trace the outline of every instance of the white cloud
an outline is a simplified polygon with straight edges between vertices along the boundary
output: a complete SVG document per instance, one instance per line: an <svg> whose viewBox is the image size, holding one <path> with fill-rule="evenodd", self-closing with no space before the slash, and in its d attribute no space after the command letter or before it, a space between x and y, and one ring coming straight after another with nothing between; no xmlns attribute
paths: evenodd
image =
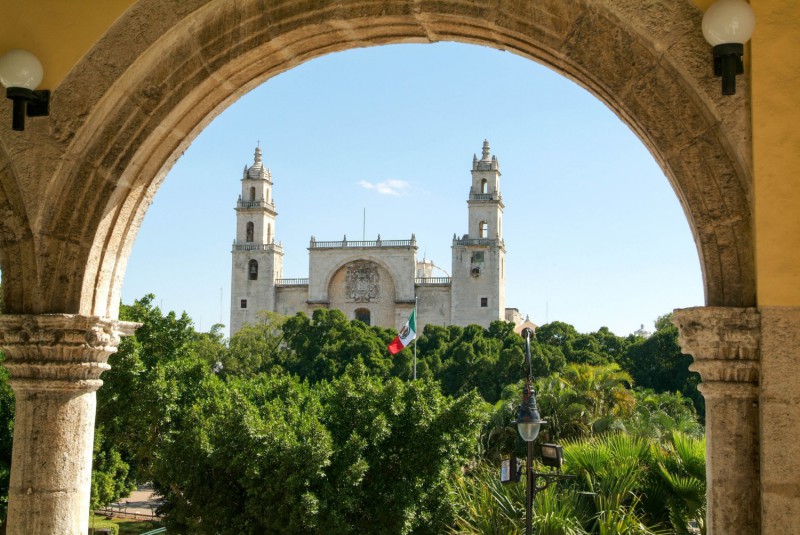
<svg viewBox="0 0 800 535"><path fill-rule="evenodd" d="M359 181L358 185L362 187L362 188L374 190L383 195L388 195L401 196L406 194L410 186L408 182L396 179L390 179L382 182L374 183L364 180Z"/></svg>

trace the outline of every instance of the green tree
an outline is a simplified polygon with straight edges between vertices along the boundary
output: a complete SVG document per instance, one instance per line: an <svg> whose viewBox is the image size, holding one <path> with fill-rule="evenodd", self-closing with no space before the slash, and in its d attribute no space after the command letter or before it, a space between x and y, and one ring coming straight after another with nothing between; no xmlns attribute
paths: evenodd
<svg viewBox="0 0 800 535"><path fill-rule="evenodd" d="M692 362L692 356L682 354L678 341L678 329L670 322L671 313L656 320L656 332L647 339L636 339L628 348L625 355L619 362L624 369L629 372L639 387L652 389L656 392L680 392L686 397L692 400L700 417L704 419L704 401L697 388L700 381L699 374L689 371L689 366Z"/></svg>
<svg viewBox="0 0 800 535"><path fill-rule="evenodd" d="M264 372L277 372L285 369L290 358L291 350L286 347L283 332L283 326L289 318L272 312L266 312L261 315L261 321L251 324L246 324L230 338L229 349L220 360L223 375L253 375Z"/></svg>
<svg viewBox="0 0 800 535"><path fill-rule="evenodd" d="M393 331L376 327L370 327L359 321L350 321L341 311L334 309L317 309L310 318L301 312L287 319L283 325L282 331L286 345L291 351L285 364L286 370L314 383L326 379L330 380L343 374L348 365L357 361L362 361L370 373L384 377L389 377L393 364L389 357L387 346L395 335Z"/></svg>
<svg viewBox="0 0 800 535"><path fill-rule="evenodd" d="M226 382L215 376L206 376L200 385L205 394L186 407L185 414L178 425L178 432L162 445L154 469L156 487L164 496L164 523L170 532L217 535L264 535L315 531L319 524L320 502L317 489L324 479L323 469L330 462L332 439L317 417L322 411L317 397L306 385L289 376L275 377L260 375L252 378L231 378Z"/></svg>
<svg viewBox="0 0 800 535"><path fill-rule="evenodd" d="M448 483L476 452L477 440L486 415L485 405L474 392L454 399L442 395L437 384L426 380L410 382L367 376L364 366L355 366L344 376L322 389L323 422L332 435L334 450L324 481L326 501L322 504L324 533L425 534L441 533L454 517L454 507Z"/></svg>
<svg viewBox="0 0 800 535"><path fill-rule="evenodd" d="M689 535L689 523L693 522L700 527L702 533L706 532L705 520L706 506L706 484L705 461L706 443L704 437L694 437L678 432L672 432L669 442L654 447L654 454L657 465L657 476L654 486L650 507L659 507L662 517L665 503L667 516L673 533Z"/></svg>
<svg viewBox="0 0 800 535"><path fill-rule="evenodd" d="M693 437L701 437L704 431L691 400L682 396L680 392L667 392L657 393L650 389L635 389L634 394L636 401L634 413L625 422L625 427L630 434L647 437L657 440L669 440L673 432L677 431Z"/></svg>
<svg viewBox="0 0 800 535"><path fill-rule="evenodd" d="M91 491L90 508L94 510L113 502L117 501L121 498L130 494L135 487L128 476L130 466L123 460L119 451L113 446L109 447L105 442L101 427L96 427L94 436Z"/></svg>
<svg viewBox="0 0 800 535"><path fill-rule="evenodd" d="M128 477L131 481L149 481L152 477L152 466L164 441L168 441L178 425L183 414L183 409L203 394L199 386L205 377L212 374L219 354L223 349L218 334L199 334L194 331L191 321L185 313L178 317L173 311L163 315L161 310L153 305L154 296L148 295L129 306L121 306L120 319L142 322L135 335L121 340L118 351L108 359L112 369L103 374L104 386L98 392L97 426L103 430L103 446L118 451L123 461L131 467ZM219 345L219 351L212 348Z"/></svg>

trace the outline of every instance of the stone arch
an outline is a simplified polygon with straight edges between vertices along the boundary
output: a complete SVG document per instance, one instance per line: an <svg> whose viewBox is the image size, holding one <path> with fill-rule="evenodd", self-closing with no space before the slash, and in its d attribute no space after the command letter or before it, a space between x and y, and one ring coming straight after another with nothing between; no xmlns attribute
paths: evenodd
<svg viewBox="0 0 800 535"><path fill-rule="evenodd" d="M747 90L744 86L735 96L723 98L709 68L710 51L699 32L701 13L687 0L655 0L641 4L614 0L541 0L533 2L406 0L365 0L303 5L292 0L227 2L223 0L139 0L115 23L53 92L50 118L30 121L23 136L0 130L0 179L2 187L0 210L18 187L22 198L12 209L21 230L3 219L3 290L10 313L71 312L116 318L127 258L144 214L168 169L201 129L236 98L269 78L307 60L338 50L391 43L451 41L479 44L510 51L547 65L583 86L608 105L641 138L667 175L683 206L696 241L709 305L750 307L755 301ZM13 154L15 164L26 176L10 173L5 154ZM38 187L22 188L36 180Z"/></svg>
<svg viewBox="0 0 800 535"><path fill-rule="evenodd" d="M360 255L358 250L354 249L353 254L332 265L326 274L322 287L329 293L333 279L339 273L348 265L354 262L363 261L372 262L389 274L390 279L389 283L397 294L403 291L398 287L398 281L403 281L405 277L400 273L391 265L382 259L370 254L364 254L363 250Z"/></svg>
<svg viewBox="0 0 800 535"><path fill-rule="evenodd" d="M389 270L386 262L378 262L359 256L330 270L326 279L326 294L329 307L341 310L350 318L357 318L359 310L369 313L369 321L364 321L369 325L395 326L396 303L400 296L393 271Z"/></svg>
<svg viewBox="0 0 800 535"><path fill-rule="evenodd" d="M257 260L251 259L248 263L248 280L258 280L258 270L259 268Z"/></svg>

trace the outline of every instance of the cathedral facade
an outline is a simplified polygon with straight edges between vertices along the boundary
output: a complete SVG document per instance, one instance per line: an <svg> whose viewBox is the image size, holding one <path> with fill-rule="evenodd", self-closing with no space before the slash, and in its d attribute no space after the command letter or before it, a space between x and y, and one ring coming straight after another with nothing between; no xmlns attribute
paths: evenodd
<svg viewBox="0 0 800 535"><path fill-rule="evenodd" d="M362 241L319 241L312 236L309 243L309 270L307 278L284 278L282 267L283 250L276 238L277 214L272 196L272 173L263 165L260 147L256 149L253 165L245 167L241 181L241 192L236 207L237 229L232 251L231 335L245 324L257 321L259 311L271 311L290 316L300 311L310 315L317 308L337 308L353 319L358 319L368 324L400 329L416 304L418 330L430 323L444 326L477 324L486 327L493 321L502 319L521 323L517 309L505 309L505 247L502 236L503 201L500 192L500 172L498 159L491 155L488 141L484 141L481 158L473 156L468 204L468 232L460 237L453 235L451 277L433 277L433 262L417 259L418 247L413 233L409 239Z"/></svg>

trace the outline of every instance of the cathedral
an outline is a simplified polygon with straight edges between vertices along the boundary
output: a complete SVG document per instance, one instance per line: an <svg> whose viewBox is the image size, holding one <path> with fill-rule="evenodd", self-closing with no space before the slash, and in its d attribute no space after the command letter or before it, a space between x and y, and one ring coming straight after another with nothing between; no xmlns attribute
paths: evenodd
<svg viewBox="0 0 800 535"><path fill-rule="evenodd" d="M237 228L232 250L231 335L245 324L257 321L259 311L272 311L288 316L301 311L311 315L317 308L335 308L369 325L400 329L416 304L419 333L428 324L465 326L473 323L486 327L494 320L506 320L519 324L521 320L518 309L507 309L505 301L505 247L502 236L503 201L500 191L500 171L497 157L491 155L488 141L484 141L481 158L473 156L468 204L468 232L460 237L453 235L451 277L433 277L433 262L417 259L417 244L414 235L409 239L365 241L318 241L312 236L309 243L309 278L284 278L282 267L283 252L280 242L276 241L277 214L272 193L271 171L264 166L260 148L256 148L253 165L245 167L241 181L241 192L236 205Z"/></svg>

